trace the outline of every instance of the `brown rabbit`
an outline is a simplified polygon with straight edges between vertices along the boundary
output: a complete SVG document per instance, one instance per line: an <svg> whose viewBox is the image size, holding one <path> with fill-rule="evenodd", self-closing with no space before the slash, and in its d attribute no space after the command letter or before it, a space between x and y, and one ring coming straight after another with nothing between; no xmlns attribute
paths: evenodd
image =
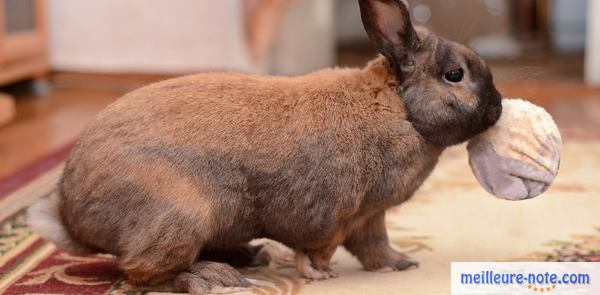
<svg viewBox="0 0 600 295"><path fill-rule="evenodd" d="M360 0L363 24L381 55L362 69L326 69L295 78L255 76L230 73L205 73L160 82L127 94L98 115L81 136L68 161L57 193L33 206L29 211L31 225L44 237L66 250L110 253L116 255L130 283L149 290L156 289L200 294L217 287L247 286L248 282L231 266L220 262L232 260L255 238L270 238L295 250L297 270L306 278L321 279L333 276L328 264L336 248L341 245L358 258L366 270L402 270L417 265L415 261L389 247L384 220L385 210L408 200L431 172L445 147L463 142L493 125L501 114L500 95L494 86L490 71L482 59L465 47L438 37L424 29L414 30L407 9L400 0Z"/></svg>

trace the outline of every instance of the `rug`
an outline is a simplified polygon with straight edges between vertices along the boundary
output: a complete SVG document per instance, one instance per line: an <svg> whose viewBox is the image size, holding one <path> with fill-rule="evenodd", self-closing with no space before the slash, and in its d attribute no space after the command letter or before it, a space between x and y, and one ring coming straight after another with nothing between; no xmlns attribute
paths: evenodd
<svg viewBox="0 0 600 295"><path fill-rule="evenodd" d="M600 142L591 141L569 142L565 143L560 174L552 188L545 194L532 200L515 202L496 199L481 188L468 168L465 145L447 149L433 174L409 202L388 212L387 219L390 240L394 247L420 261L420 268L397 273L374 273L361 270L360 264L343 249L338 250L333 259L333 269L341 276L325 281L307 282L299 277L293 269L284 266L247 269L241 271L255 286L235 294L449 294L450 262L456 261L600 261L600 178L598 173L600 165ZM77 257L59 251L30 230L25 223L24 208L53 190L71 146L67 146L0 182L0 294L137 294L127 288L113 257L102 255Z"/></svg>

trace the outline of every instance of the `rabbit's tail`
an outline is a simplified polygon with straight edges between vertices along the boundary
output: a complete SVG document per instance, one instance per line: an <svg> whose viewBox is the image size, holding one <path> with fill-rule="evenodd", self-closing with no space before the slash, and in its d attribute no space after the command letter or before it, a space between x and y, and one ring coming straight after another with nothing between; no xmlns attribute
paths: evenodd
<svg viewBox="0 0 600 295"><path fill-rule="evenodd" d="M92 253L92 251L86 247L76 242L71 236L62 221L59 205L59 201L60 195L58 191L54 191L49 196L39 200L27 209L27 221L30 227L46 240L51 242L61 249L72 254L76 254L83 255Z"/></svg>

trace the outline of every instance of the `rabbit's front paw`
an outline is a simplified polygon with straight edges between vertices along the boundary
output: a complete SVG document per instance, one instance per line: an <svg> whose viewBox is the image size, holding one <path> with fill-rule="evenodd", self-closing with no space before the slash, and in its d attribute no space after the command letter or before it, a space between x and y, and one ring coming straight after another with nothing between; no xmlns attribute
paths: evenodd
<svg viewBox="0 0 600 295"><path fill-rule="evenodd" d="M295 267L294 255L294 251L291 249L278 242L266 239L258 240L256 244L261 246L260 250L256 256L255 259L259 264L264 265L271 265L279 267Z"/></svg>
<svg viewBox="0 0 600 295"><path fill-rule="evenodd" d="M330 269L328 265L315 266L309 257L302 253L296 252L295 258L296 268L299 273L303 277L310 280L322 280L339 277L338 275Z"/></svg>

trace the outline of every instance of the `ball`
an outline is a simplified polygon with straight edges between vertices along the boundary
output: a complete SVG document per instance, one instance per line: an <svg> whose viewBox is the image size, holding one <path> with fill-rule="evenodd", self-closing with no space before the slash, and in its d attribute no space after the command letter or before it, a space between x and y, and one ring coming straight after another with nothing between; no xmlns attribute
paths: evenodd
<svg viewBox="0 0 600 295"><path fill-rule="evenodd" d="M521 200L533 198L541 194L547 190L558 174L562 145L561 135L558 128L550 115L542 108L524 100L518 99L502 99L503 111L499 121L485 132L470 140L467 146L469 157L469 163L474 174L484 189L490 193L500 198L510 200Z"/></svg>

